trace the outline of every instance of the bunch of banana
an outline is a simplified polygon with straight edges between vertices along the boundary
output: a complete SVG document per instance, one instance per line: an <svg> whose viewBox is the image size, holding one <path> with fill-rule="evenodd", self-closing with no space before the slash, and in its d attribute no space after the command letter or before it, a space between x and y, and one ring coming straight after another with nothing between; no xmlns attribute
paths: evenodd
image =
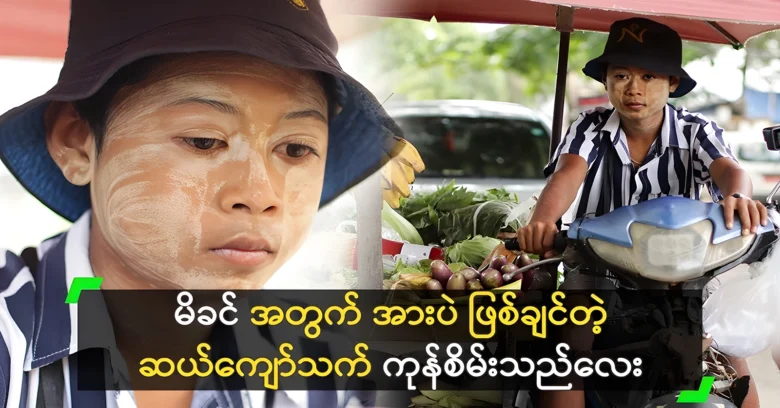
<svg viewBox="0 0 780 408"><path fill-rule="evenodd" d="M432 279L431 275L426 273L409 273L405 274L399 274L399 282L406 282L409 288L415 290L426 290L426 285L428 281Z"/></svg>
<svg viewBox="0 0 780 408"><path fill-rule="evenodd" d="M388 305L413 305L420 304L427 291L425 284L432 278L429 274L421 273L409 273L399 275L398 281L388 281L382 286L390 285L389 289L392 291L387 301Z"/></svg>
<svg viewBox="0 0 780 408"><path fill-rule="evenodd" d="M390 158L381 171L381 176L382 180L381 185L383 199L393 208L399 208L401 197L408 198L411 194L410 185L415 181L415 173L421 173L426 168L417 150L411 143L404 139L399 137L395 137L395 142L389 152L385 152Z"/></svg>

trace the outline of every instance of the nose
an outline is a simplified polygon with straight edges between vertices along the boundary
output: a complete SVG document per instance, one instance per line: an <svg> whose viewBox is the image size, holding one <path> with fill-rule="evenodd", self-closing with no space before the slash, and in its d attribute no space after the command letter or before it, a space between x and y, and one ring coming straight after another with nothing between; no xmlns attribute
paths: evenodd
<svg viewBox="0 0 780 408"><path fill-rule="evenodd" d="M639 95L643 94L641 78L636 75L632 75L631 79L630 79L627 87L625 92L630 96Z"/></svg>
<svg viewBox="0 0 780 408"><path fill-rule="evenodd" d="M223 185L219 200L220 208L226 213L244 213L252 215L259 215L265 213L273 213L281 207L281 200L274 187L272 178L270 177L263 161L257 160L234 166L227 173L228 181Z"/></svg>

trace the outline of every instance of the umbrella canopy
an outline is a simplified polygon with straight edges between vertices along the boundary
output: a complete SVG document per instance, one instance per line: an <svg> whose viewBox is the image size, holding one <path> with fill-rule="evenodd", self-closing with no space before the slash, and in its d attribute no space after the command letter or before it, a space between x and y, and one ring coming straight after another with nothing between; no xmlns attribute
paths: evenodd
<svg viewBox="0 0 780 408"><path fill-rule="evenodd" d="M574 8L574 29L607 32L614 21L637 16L645 16L667 25L676 30L685 40L723 44L742 45L750 38L762 33L780 28L780 9L776 0L652 0L623 0L618 3L613 0L488 0L479 1L469 0L324 0L332 4L333 11L341 13L430 20L434 15L439 22L471 22L517 24L555 27L557 6L570 6Z"/></svg>
<svg viewBox="0 0 780 408"><path fill-rule="evenodd" d="M68 27L70 15L70 0L2 0L0 4L0 55L63 59L67 45Z"/></svg>

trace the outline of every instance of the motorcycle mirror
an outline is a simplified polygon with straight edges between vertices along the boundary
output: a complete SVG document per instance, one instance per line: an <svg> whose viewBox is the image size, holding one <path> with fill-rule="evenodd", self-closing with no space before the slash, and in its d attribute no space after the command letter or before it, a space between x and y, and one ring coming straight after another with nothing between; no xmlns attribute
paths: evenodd
<svg viewBox="0 0 780 408"><path fill-rule="evenodd" d="M777 125L769 127L763 129L763 134L766 145L768 149L772 151L776 151L780 150L780 125Z"/></svg>
<svg viewBox="0 0 780 408"><path fill-rule="evenodd" d="M766 146L771 151L780 151L780 125L775 125L763 129L763 134ZM774 197L780 190L780 181L774 187L770 193L766 200L766 204L773 206L774 204Z"/></svg>

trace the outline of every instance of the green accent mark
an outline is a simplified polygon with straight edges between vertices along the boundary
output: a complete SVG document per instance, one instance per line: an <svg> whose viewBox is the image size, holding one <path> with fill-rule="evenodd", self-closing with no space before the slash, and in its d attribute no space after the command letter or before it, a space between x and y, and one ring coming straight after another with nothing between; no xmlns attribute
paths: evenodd
<svg viewBox="0 0 780 408"><path fill-rule="evenodd" d="M77 304L82 290L98 290L103 281L103 277L75 277L72 282L65 301L66 304Z"/></svg>
<svg viewBox="0 0 780 408"><path fill-rule="evenodd" d="M698 390L695 391L689 390L682 391L678 397L677 403L702 403L707 401L709 393L715 380L714 376L703 376Z"/></svg>

